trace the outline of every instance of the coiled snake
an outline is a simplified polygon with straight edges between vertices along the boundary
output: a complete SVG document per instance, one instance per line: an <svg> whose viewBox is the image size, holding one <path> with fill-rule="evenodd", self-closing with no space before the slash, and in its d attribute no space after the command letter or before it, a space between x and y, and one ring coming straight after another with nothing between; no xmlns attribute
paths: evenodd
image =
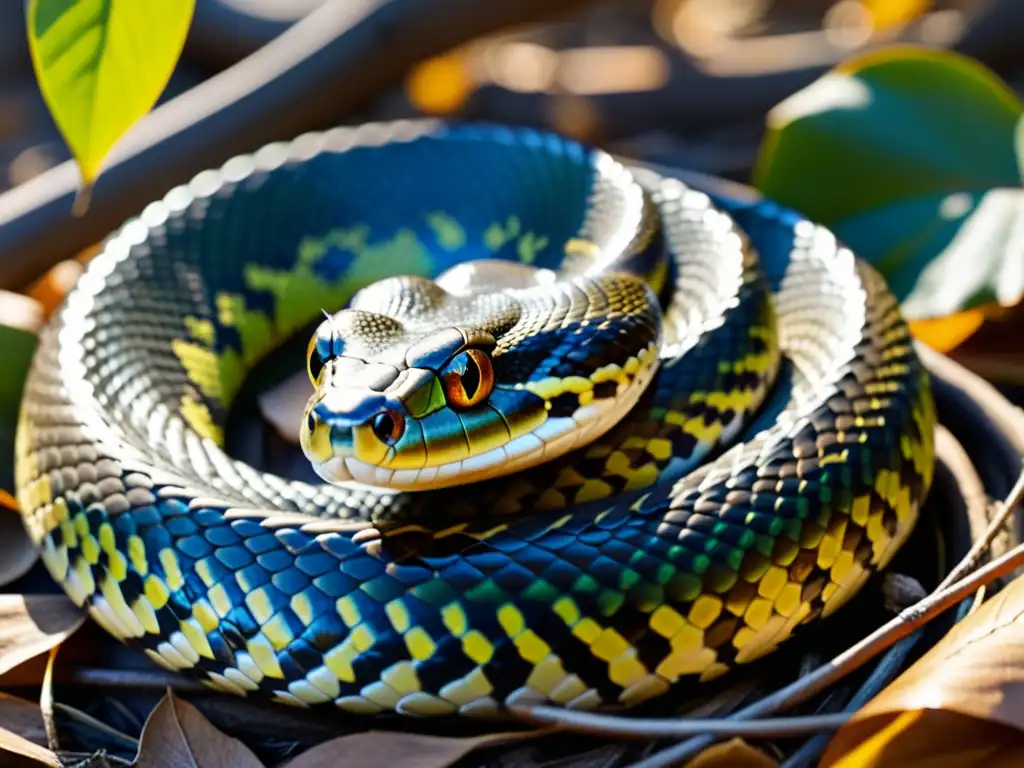
<svg viewBox="0 0 1024 768"><path fill-rule="evenodd" d="M17 448L17 487L26 525L54 579L104 628L169 669L187 671L218 689L354 713L487 714L518 701L548 702L578 708L636 704L686 681L707 681L770 652L800 625L833 612L891 557L910 533L931 480L934 413L927 377L893 297L879 276L822 229L768 202L708 194L562 138L525 129L404 122L330 131L240 157L172 191L111 237L44 333L25 392ZM228 409L248 370L291 337L311 335L307 361L315 388L300 427L302 448L319 474L339 485L292 481L254 469L223 451Z"/></svg>

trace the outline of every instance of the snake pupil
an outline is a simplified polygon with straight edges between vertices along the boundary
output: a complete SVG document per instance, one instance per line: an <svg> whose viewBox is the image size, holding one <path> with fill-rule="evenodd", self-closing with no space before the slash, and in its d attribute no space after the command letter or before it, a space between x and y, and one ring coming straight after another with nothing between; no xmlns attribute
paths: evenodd
<svg viewBox="0 0 1024 768"><path fill-rule="evenodd" d="M457 355L441 370L440 377L449 406L459 409L470 408L478 405L489 396L494 386L494 370L489 356L482 350L470 348Z"/></svg>
<svg viewBox="0 0 1024 768"><path fill-rule="evenodd" d="M376 436L383 442L389 445L393 445L401 437L404 427L404 421L400 415L391 411L385 411L376 415L372 422L372 428Z"/></svg>
<svg viewBox="0 0 1024 768"><path fill-rule="evenodd" d="M480 370L478 364L473 356L467 356L467 363L466 368L462 376L461 381L467 400L472 401L476 395L480 385Z"/></svg>

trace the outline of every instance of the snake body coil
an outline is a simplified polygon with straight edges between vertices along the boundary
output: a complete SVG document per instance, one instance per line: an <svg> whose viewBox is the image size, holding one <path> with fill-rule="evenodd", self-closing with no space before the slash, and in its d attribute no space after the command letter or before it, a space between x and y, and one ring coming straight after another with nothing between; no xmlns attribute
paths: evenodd
<svg viewBox="0 0 1024 768"><path fill-rule="evenodd" d="M106 629L169 669L187 671L218 689L356 713L485 714L520 700L582 708L636 704L687 680L708 680L771 651L800 625L833 612L892 557L911 531L931 480L934 412L927 380L895 301L880 278L824 230L767 202L707 194L559 138L530 131L413 122L330 131L234 160L172 191L111 237L44 333L26 388L17 445L17 489L26 524L55 580ZM247 372L269 352L351 302L313 334L309 352L315 390L302 425L302 446L322 476L345 485L297 482L258 471L223 452L228 409Z"/></svg>

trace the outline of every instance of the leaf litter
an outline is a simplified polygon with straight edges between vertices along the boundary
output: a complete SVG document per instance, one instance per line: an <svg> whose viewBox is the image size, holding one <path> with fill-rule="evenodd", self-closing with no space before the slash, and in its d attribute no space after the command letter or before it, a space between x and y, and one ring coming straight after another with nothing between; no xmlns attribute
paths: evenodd
<svg viewBox="0 0 1024 768"><path fill-rule="evenodd" d="M1016 579L970 614L879 695L853 716L848 724L838 731L823 757L822 766L889 765L893 754L899 754L902 761L924 761L952 755L954 747L961 765L972 765L982 760L991 768L992 759L1016 742L1015 758L1024 765L1024 579ZM981 745L991 748L999 747L1000 753L973 750ZM954 765L950 761L933 765Z"/></svg>

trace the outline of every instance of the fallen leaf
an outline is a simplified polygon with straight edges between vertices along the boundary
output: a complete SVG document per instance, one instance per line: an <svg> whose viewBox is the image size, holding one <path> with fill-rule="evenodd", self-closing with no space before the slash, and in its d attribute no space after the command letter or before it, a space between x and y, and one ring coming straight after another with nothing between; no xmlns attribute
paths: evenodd
<svg viewBox="0 0 1024 768"><path fill-rule="evenodd" d="M712 745L701 752L691 761L687 764L687 768L778 768L779 762L763 752L753 747L741 738L733 738L728 741Z"/></svg>
<svg viewBox="0 0 1024 768"><path fill-rule="evenodd" d="M86 615L64 595L21 595L5 594L0 596L0 676L25 662L47 652L73 634L84 622Z"/></svg>
<svg viewBox="0 0 1024 768"><path fill-rule="evenodd" d="M184 765L199 768L263 768L262 763L243 743L219 731L192 705L175 697L169 689L167 694L151 712L143 728L134 768L179 768Z"/></svg>
<svg viewBox="0 0 1024 768"><path fill-rule="evenodd" d="M941 710L918 710L901 713L878 730L866 723L862 734L857 726L852 726L840 749L833 742L819 764L819 768L1018 768L1024 764L1024 735L1015 729L1000 724Z"/></svg>
<svg viewBox="0 0 1024 768"><path fill-rule="evenodd" d="M61 768L62 764L57 755L48 749L40 746L16 734L0 725L0 767L7 768L25 768L27 759L34 765L52 766L54 768Z"/></svg>
<svg viewBox="0 0 1024 768"><path fill-rule="evenodd" d="M35 765L44 765L60 768L61 764L57 756L46 747L47 742L42 714L39 706L35 703L0 693L0 766L25 766L28 759Z"/></svg>
<svg viewBox="0 0 1024 768"><path fill-rule="evenodd" d="M0 488L0 587L6 586L27 573L39 558L39 551L30 540L18 512L16 499L9 493Z"/></svg>
<svg viewBox="0 0 1024 768"><path fill-rule="evenodd" d="M916 338L939 352L945 353L958 347L975 333L987 317L984 310L980 308L963 312L959 312L940 318L927 318L910 322L911 331Z"/></svg>
<svg viewBox="0 0 1024 768"><path fill-rule="evenodd" d="M40 746L46 747L48 743L41 709L37 703L6 694L0 692L0 722L4 728L20 737Z"/></svg>
<svg viewBox="0 0 1024 768"><path fill-rule="evenodd" d="M989 723L1014 728L1024 741L1024 578L1018 578L960 622L928 652L862 709L832 738L821 765L884 765L896 742L901 755L921 758L938 756L953 745L964 754L964 760L977 758L963 750L973 747L980 749L987 742L977 742L966 734ZM926 734L947 734L943 723L960 723L962 735L946 744ZM840 763L840 758L856 748L862 762ZM919 729L921 739L907 740L909 728ZM1024 750L1017 755L1024 765ZM1006 737L997 744L1007 745Z"/></svg>
<svg viewBox="0 0 1024 768"><path fill-rule="evenodd" d="M453 738L410 733L379 731L369 731L340 737L313 747L286 764L285 768L447 768L476 749L539 736L543 731L505 732L466 738Z"/></svg>

